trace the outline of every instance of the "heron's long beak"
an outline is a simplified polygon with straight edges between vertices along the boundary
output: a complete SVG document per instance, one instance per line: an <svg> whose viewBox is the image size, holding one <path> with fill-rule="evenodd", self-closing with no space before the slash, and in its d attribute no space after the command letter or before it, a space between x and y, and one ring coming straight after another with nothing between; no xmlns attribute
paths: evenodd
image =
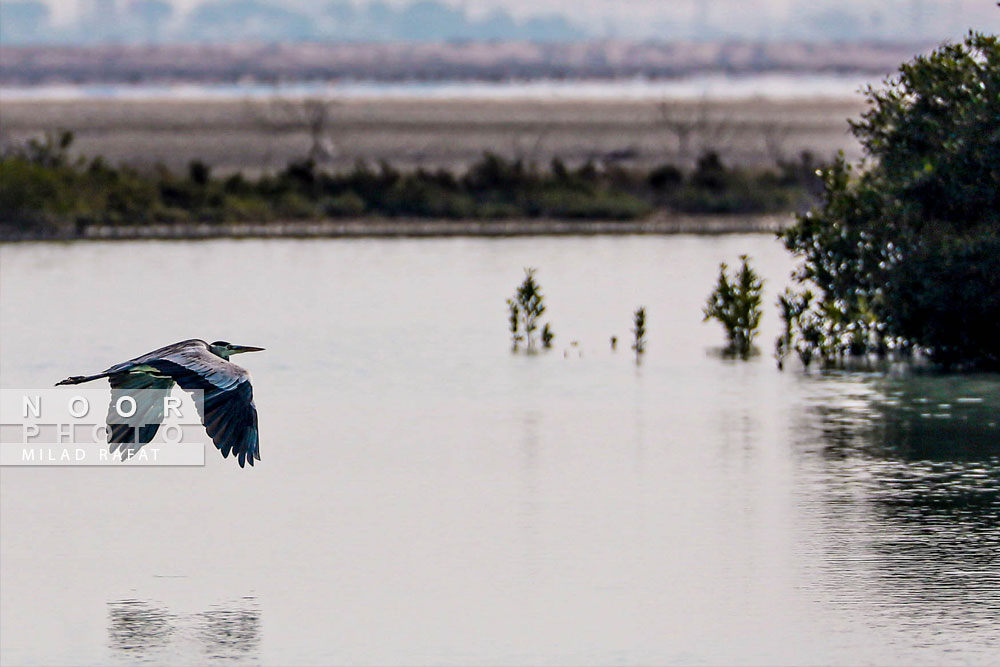
<svg viewBox="0 0 1000 667"><path fill-rule="evenodd" d="M231 345L230 350L232 354L239 353L262 351L266 348L250 346Z"/></svg>

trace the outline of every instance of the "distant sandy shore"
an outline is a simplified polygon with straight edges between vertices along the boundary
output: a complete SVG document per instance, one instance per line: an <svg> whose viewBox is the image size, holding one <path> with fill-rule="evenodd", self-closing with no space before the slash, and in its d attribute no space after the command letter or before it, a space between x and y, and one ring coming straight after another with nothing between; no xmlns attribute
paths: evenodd
<svg viewBox="0 0 1000 667"><path fill-rule="evenodd" d="M791 215L775 216L665 216L633 221L588 221L543 219L482 221L478 220L375 219L302 222L282 222L255 224L184 224L121 226L89 226L80 234L41 237L33 234L0 236L0 242L91 240L189 240L231 238L350 238L481 237L696 234L773 233L784 228L794 220Z"/></svg>
<svg viewBox="0 0 1000 667"><path fill-rule="evenodd" d="M324 169L351 169L360 160L375 165L384 160L398 168L463 169L488 151L545 167L556 156L574 166L590 160L597 164L648 169L665 161L689 167L703 150L717 150L728 164L743 166L773 166L778 159L792 159L806 149L823 161L842 149L850 159L860 153L857 143L848 131L847 118L858 118L864 103L858 98L778 100L759 99L695 101L661 100L433 100L397 99L328 100L323 103L319 141ZM304 158L313 143L308 121L317 110L279 100L81 100L66 101L48 100L4 100L0 123L0 141L17 142L55 129L71 129L77 137L72 149L78 154L146 168L158 163L183 172L191 160L202 160L219 173L241 172L254 175L283 168L291 160Z"/></svg>

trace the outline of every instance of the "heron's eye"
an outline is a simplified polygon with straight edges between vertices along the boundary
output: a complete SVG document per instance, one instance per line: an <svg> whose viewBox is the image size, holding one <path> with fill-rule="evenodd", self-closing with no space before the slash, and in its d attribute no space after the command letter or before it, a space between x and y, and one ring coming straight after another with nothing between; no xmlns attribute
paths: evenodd
<svg viewBox="0 0 1000 667"><path fill-rule="evenodd" d="M230 343L223 341L217 341L212 343L213 348L214 347L229 347Z"/></svg>

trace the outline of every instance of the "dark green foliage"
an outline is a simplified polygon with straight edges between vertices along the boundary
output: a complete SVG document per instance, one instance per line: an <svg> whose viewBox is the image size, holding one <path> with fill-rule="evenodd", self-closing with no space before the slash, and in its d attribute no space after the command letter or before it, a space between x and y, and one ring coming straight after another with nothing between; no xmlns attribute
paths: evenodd
<svg viewBox="0 0 1000 667"><path fill-rule="evenodd" d="M500 156L487 152L480 161L472 166L462 180L468 190L474 192L487 192L516 187L523 181L526 173L523 163L519 160L508 162Z"/></svg>
<svg viewBox="0 0 1000 667"><path fill-rule="evenodd" d="M810 190L815 190L817 178L814 166L811 173L806 172L812 158L807 154L803 154L801 162L781 163L781 175L769 171L757 172L727 168L716 153L708 153L701 157L689 182L674 190L666 199L670 207L681 212L726 214L747 213L765 213L779 211L801 210L811 202Z"/></svg>
<svg viewBox="0 0 1000 667"><path fill-rule="evenodd" d="M100 217L115 223L143 223L153 219L159 199L155 184L129 168L116 169L109 167L99 158L89 162L83 159L70 160L67 151L72 141L72 133L65 132L58 134L47 134L43 140L33 140L0 156L0 226L37 235L64 234Z"/></svg>
<svg viewBox="0 0 1000 667"><path fill-rule="evenodd" d="M403 173L385 162L374 168L359 162L352 171L334 173L321 169L313 159L295 160L278 173L251 180L239 174L215 178L209 165L193 160L184 175L175 175L162 166L141 171L96 160L70 160L67 155L73 134L51 134L0 155L2 217L0 223L5 231L31 234L43 230L57 235L92 224L123 224L209 222L257 222L365 216L468 219L535 218L624 220L643 218L658 208L689 213L755 213L789 210L805 199L804 187L793 164L783 166L783 175L727 169L715 155L705 155L689 180L673 165L661 165L649 173L617 167L602 168L590 161L574 169L556 158L548 171L489 153L462 174L421 169Z"/></svg>
<svg viewBox="0 0 1000 667"><path fill-rule="evenodd" d="M634 196L624 192L605 191L587 192L555 189L539 193L528 205L531 212L544 217L575 219L634 219L643 217L650 213L652 209L648 203Z"/></svg>
<svg viewBox="0 0 1000 667"><path fill-rule="evenodd" d="M211 172L211 168L203 162L199 160L194 160L189 163L189 178L192 183L198 186L204 186L208 184Z"/></svg>
<svg viewBox="0 0 1000 667"><path fill-rule="evenodd" d="M356 217L362 215L366 209L366 204L364 200L353 191L348 190L335 196L325 198L320 201L320 210L325 217L335 218L340 217Z"/></svg>
<svg viewBox="0 0 1000 667"><path fill-rule="evenodd" d="M281 177L290 188L305 193L314 193L317 178L315 161L311 159L290 162L282 174Z"/></svg>
<svg viewBox="0 0 1000 667"><path fill-rule="evenodd" d="M679 186L683 181L684 177L683 172L677 167L671 164L664 164L653 169L649 174L647 179L650 187L657 191L663 191L672 190Z"/></svg>
<svg viewBox="0 0 1000 667"><path fill-rule="evenodd" d="M916 344L928 347L939 362L948 365L960 365L972 359L995 366L1000 360L1000 235L995 231L973 238L965 235L949 239L935 239L914 249L905 262L900 265L894 277L894 288L908 297L889 304L886 310L894 325Z"/></svg>
<svg viewBox="0 0 1000 667"><path fill-rule="evenodd" d="M727 265L722 262L716 288L710 295L703 310L705 320L716 319L722 324L726 332L730 352L745 358L749 356L761 317L761 294L763 283L757 273L750 267L748 257L743 254L741 268L732 276L727 275Z"/></svg>
<svg viewBox="0 0 1000 667"><path fill-rule="evenodd" d="M882 89L868 89L869 110L851 127L864 148L867 159L854 169L841 159L825 172L822 203L783 234L786 246L803 260L795 277L816 296L801 313L796 345L829 364L855 353L920 350L948 365L1000 366L1000 197L1000 47L996 37L971 34L961 44L947 45L903 65Z"/></svg>
<svg viewBox="0 0 1000 667"><path fill-rule="evenodd" d="M42 139L31 139L27 141L20 151L15 151L15 153L29 162L42 167L59 167L68 164L68 150L74 139L74 134L70 131L61 131L57 132L46 132Z"/></svg>
<svg viewBox="0 0 1000 667"><path fill-rule="evenodd" d="M636 354L636 361L638 362L645 351L646 341L645 337L646 331L645 325L646 321L646 312L644 307L639 307L634 314L634 328L633 326L634 341L632 348Z"/></svg>
<svg viewBox="0 0 1000 667"><path fill-rule="evenodd" d="M723 165L719 156L716 152L710 151L699 157L695 170L691 177L691 183L697 187L712 192L720 192L726 189L729 180L727 170Z"/></svg>
<svg viewBox="0 0 1000 667"><path fill-rule="evenodd" d="M536 270L528 267L525 271L525 277L513 297L507 300L509 328L511 332L513 348L517 350L520 343L524 342L529 353L535 350L538 339L539 320L546 310L544 299L540 286L534 278ZM555 335L548 322L541 329L541 341L544 348L550 348Z"/></svg>

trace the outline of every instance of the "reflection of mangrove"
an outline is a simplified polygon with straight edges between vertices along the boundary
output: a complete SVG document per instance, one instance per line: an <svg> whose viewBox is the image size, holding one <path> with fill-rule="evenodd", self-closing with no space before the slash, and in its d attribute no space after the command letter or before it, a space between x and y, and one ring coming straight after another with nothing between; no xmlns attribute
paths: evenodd
<svg viewBox="0 0 1000 667"><path fill-rule="evenodd" d="M829 385L807 410L820 428L824 474L833 477L822 484L831 491L829 518L854 535L846 542L860 546L876 560L872 572L886 604L896 605L901 612L927 614L927 606L915 605L919 600L933 601L939 613L968 622L971 633L977 621L987 619L992 623L1000 609L995 593L998 584L997 558L1000 550L1000 386L995 379L931 375L873 381L873 385L845 387L843 381L828 377ZM878 530L853 533L850 506L858 508L862 515L879 517ZM834 557L846 545L832 545Z"/></svg>
<svg viewBox="0 0 1000 667"><path fill-rule="evenodd" d="M295 161L279 172L252 179L236 174L224 178L213 176L209 165L192 161L186 174L176 174L161 166L149 169L110 165L100 158L70 160L71 132L9 148L0 158L0 207L6 232L80 232L89 225L132 225L200 222L209 223L308 220L370 216L387 218L500 219L528 218L625 220L643 218L655 210L713 214L753 214L799 210L809 203L817 185L814 164L807 154L798 161L781 163L774 169L749 170L727 167L715 153L705 153L689 174L669 163L648 171L588 162L572 167L555 158L546 170L524 161L487 154L461 174L442 169L401 172L385 162L376 168L360 163L351 171L335 173L320 169L313 160Z"/></svg>
<svg viewBox="0 0 1000 667"><path fill-rule="evenodd" d="M109 603L109 645L113 649L127 655L140 654L165 646L170 640L176 629L174 616L165 609L143 601L131 599Z"/></svg>
<svg viewBox="0 0 1000 667"><path fill-rule="evenodd" d="M851 474L848 483L865 485L863 497L874 504L887 519L918 526L927 540L909 540L898 548L926 552L929 544L937 543L942 552L961 552L962 559L987 563L1000 547L1000 409L1000 384L966 378L960 386L952 376L931 375L880 380L874 391L847 394L835 379L833 390L822 395L809 409L819 420L824 455L835 469Z"/></svg>
<svg viewBox="0 0 1000 667"><path fill-rule="evenodd" d="M236 609L218 607L201 613L198 618L198 635L209 656L213 658L233 658L252 653L258 648L260 640L260 612L254 605Z"/></svg>
<svg viewBox="0 0 1000 667"><path fill-rule="evenodd" d="M109 647L130 661L149 659L153 654L173 653L185 657L185 661L195 660L196 656L187 657L192 651L213 660L245 660L252 657L260 644L261 624L260 612L254 598L245 598L230 604L216 606L206 611L191 615L175 614L160 606L146 601L127 599L109 603Z"/></svg>
<svg viewBox="0 0 1000 667"><path fill-rule="evenodd" d="M845 391L836 375L824 379L832 387L810 410L819 417L827 456L838 457L855 455L907 462L928 461L937 462L960 461L980 462L1000 459L1000 392L994 376L960 377L911 370L905 377L872 379L874 387L866 386L859 392Z"/></svg>

